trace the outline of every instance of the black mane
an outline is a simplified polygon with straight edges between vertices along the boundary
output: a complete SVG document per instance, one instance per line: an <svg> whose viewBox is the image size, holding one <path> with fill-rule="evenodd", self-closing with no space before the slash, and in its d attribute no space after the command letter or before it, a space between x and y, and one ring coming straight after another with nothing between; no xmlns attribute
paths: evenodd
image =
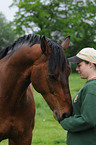
<svg viewBox="0 0 96 145"><path fill-rule="evenodd" d="M50 56L48 68L51 73L52 73L57 69L62 70L60 71L64 71L66 68L66 57L62 49L61 45L58 44L54 41L46 37L45 37L48 44L52 49L51 56ZM10 45L6 47L2 50L0 52L0 59L1 59L6 56L6 55L11 53L12 54L21 47L26 44L31 46L37 43L40 43L40 35L36 34L31 35L31 34L27 35L26 35L22 37L21 37L15 41Z"/></svg>
<svg viewBox="0 0 96 145"><path fill-rule="evenodd" d="M50 74L51 73L53 73L58 70L59 72L59 70L63 71L66 70L66 57L62 48L62 47L55 42L53 40L53 42L50 46L50 44L48 45L52 48L51 51L51 56L50 57L48 66Z"/></svg>
<svg viewBox="0 0 96 145"><path fill-rule="evenodd" d="M22 37L21 37L15 41L11 44L0 51L0 59L1 59L11 52L12 53L13 53L21 47L26 44L30 44L30 46L31 46L37 43L40 43L40 35L38 35L32 34L34 35L28 34L30 35L25 35Z"/></svg>

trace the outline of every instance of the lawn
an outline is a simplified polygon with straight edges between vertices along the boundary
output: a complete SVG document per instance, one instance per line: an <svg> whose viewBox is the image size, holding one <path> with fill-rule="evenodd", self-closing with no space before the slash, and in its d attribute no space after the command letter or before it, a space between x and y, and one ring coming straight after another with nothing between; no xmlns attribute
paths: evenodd
<svg viewBox="0 0 96 145"><path fill-rule="evenodd" d="M53 113L52 112L49 108L47 104L41 95L34 90L35 102L36 106L36 110L35 125L33 133L33 145L66 145L66 132L53 117ZM69 80L70 90L72 98L74 97L74 96L84 84L85 82L85 80L80 79L79 75L77 74L71 74ZM0 145L8 145L8 141L6 140L5 140L1 142Z"/></svg>

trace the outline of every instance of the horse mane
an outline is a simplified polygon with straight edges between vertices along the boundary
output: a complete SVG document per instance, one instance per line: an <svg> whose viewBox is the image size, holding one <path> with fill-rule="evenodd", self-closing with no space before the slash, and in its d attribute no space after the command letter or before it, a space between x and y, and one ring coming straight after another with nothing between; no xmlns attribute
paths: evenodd
<svg viewBox="0 0 96 145"><path fill-rule="evenodd" d="M21 37L8 46L4 48L0 51L0 59L1 59L6 56L6 55L11 53L12 54L21 47L26 44L30 44L30 46L31 46L37 43L40 43L40 35L32 34L34 35L28 34L30 35L25 35L22 37Z"/></svg>
<svg viewBox="0 0 96 145"><path fill-rule="evenodd" d="M54 73L56 71L60 71L61 69L62 72L66 70L66 65L67 59L63 50L61 46L62 45L60 45L54 41L50 41L48 45L52 48L51 51L51 55L49 61L48 68L50 73Z"/></svg>
<svg viewBox="0 0 96 145"><path fill-rule="evenodd" d="M58 69L62 71L64 71L66 68L66 57L62 49L61 45L60 45L53 40L49 39L50 38L45 37L48 44L52 49L51 54L49 61L48 67L49 71L49 72L53 73L54 71ZM25 35L22 37L21 37L15 41L11 44L0 51L0 59L1 59L7 55L7 54L11 54L11 55L22 46L26 44L31 46L37 43L40 43L40 35L36 34L28 34L30 35Z"/></svg>

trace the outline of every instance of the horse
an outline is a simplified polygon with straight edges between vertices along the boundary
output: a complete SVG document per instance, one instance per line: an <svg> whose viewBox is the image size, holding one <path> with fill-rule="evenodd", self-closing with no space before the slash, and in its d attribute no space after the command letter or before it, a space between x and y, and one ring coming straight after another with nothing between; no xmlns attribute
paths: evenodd
<svg viewBox="0 0 96 145"><path fill-rule="evenodd" d="M65 118L71 115L72 111L72 105L70 92L68 82L68 78L70 73L70 69L67 63L67 59L64 52L69 45L70 37L66 37L62 44L60 45L54 41L44 36L41 36L37 34L30 34L21 37L8 46L1 50L0 55L0 142L4 139L9 139L9 145L31 145L32 139L32 132L34 128L35 120L35 104L33 95L32 84L37 92L41 93L41 94L53 112L53 116L58 115L60 121Z"/></svg>

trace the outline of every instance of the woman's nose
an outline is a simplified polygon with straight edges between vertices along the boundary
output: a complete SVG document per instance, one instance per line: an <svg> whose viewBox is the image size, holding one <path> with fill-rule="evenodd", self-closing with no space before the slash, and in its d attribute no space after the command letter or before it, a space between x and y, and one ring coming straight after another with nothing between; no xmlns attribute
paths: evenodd
<svg viewBox="0 0 96 145"><path fill-rule="evenodd" d="M77 65L76 70L77 72L79 69Z"/></svg>

